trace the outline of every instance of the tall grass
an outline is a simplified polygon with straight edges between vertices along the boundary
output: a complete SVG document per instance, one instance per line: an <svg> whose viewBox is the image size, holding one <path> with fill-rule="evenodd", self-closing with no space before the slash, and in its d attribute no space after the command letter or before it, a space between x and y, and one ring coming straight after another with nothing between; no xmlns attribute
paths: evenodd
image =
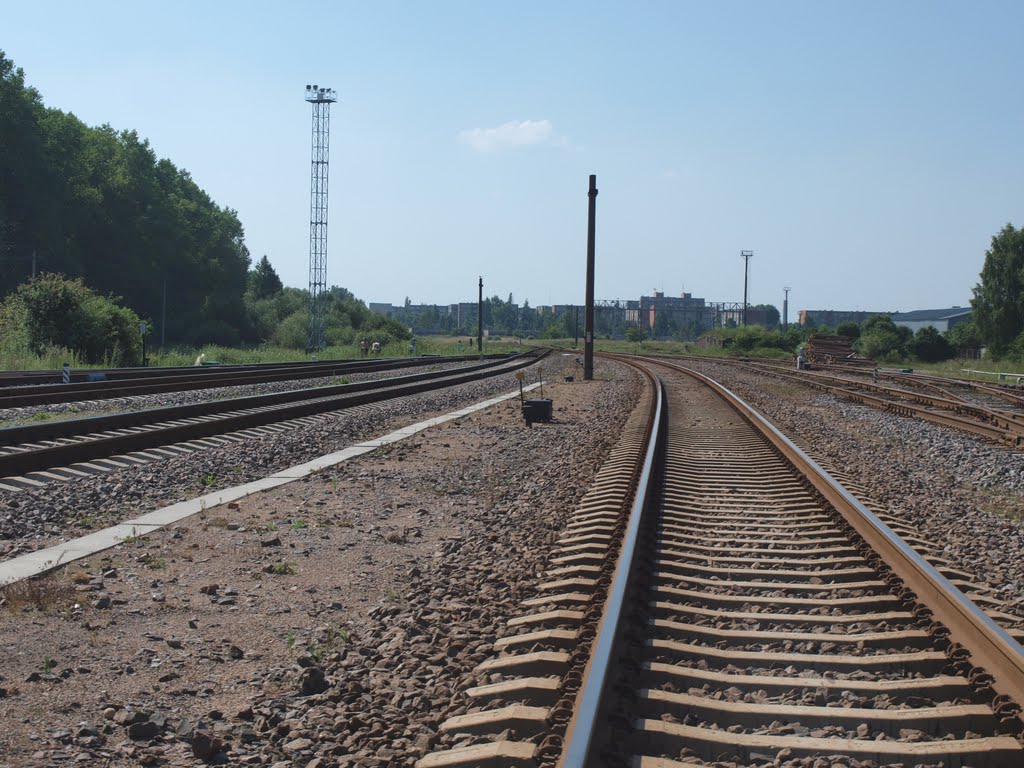
<svg viewBox="0 0 1024 768"><path fill-rule="evenodd" d="M0 369L7 370L59 370L66 361L74 367L93 367L85 364L76 353L70 350L54 346L48 347L38 354L32 352L22 345L5 340L0 340Z"/></svg>
<svg viewBox="0 0 1024 768"><path fill-rule="evenodd" d="M267 345L248 348L238 348L208 345L200 348L171 348L149 351L149 366L191 366L200 354L206 354L206 361L230 365L308 361L312 358L301 350ZM0 370L59 370L66 361L74 368L113 368L121 363L116 350L100 364L92 365L84 363L76 352L52 345L36 355L13 339L0 339ZM599 351L639 354L734 357L740 354L751 357L784 359L792 356L783 350L768 348L756 349L741 353L734 350L698 346L691 342L645 340L642 344L619 340L597 339L594 347ZM952 377L972 377L982 381L996 381L996 376L964 374L963 369L968 369L1024 375L1024 362L955 359L931 364L910 360L893 365ZM476 345L469 347L469 336L417 336L416 355L471 356L479 354ZM485 340L484 352L490 354L522 352L531 346L554 346L583 355L583 340L573 349L574 338L521 341L502 338ZM357 344L327 347L315 356L321 361L358 359L361 355ZM395 341L384 346L380 357L410 357L408 341Z"/></svg>
<svg viewBox="0 0 1024 768"><path fill-rule="evenodd" d="M202 353L206 355L205 362L232 365L310 361L312 357L297 349L266 345L248 348L238 348L209 345L198 348L186 347L160 350L148 350L149 366L191 366ZM58 347L50 347L36 354L15 343L0 339L0 370L59 370L66 361L74 368L113 368L121 364L116 349L101 364L91 365L85 363L73 351ZM469 348L468 337L462 337L461 347L458 337L417 337L416 356L427 354L446 356L479 354L476 346ZM361 355L357 344L328 347L315 355L319 361L359 359ZM491 341L485 340L484 353L495 354L524 351L527 347L511 340ZM411 355L407 341L396 341L383 346L380 357L403 357Z"/></svg>

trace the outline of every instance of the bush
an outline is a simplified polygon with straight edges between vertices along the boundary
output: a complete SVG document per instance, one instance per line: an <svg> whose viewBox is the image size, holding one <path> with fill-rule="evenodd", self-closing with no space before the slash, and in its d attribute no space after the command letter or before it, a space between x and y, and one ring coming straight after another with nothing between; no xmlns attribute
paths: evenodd
<svg viewBox="0 0 1024 768"><path fill-rule="evenodd" d="M274 332L271 338L273 344L279 346L295 349L305 349L308 335L308 310L302 309L295 311L280 322Z"/></svg>
<svg viewBox="0 0 1024 768"><path fill-rule="evenodd" d="M80 279L71 280L60 274L45 273L23 284L0 305L0 333L6 341L7 353L19 348L39 356L55 348L62 348L74 353L75 358L86 363L114 366L140 364L142 343L139 331L140 318L131 310L121 305L119 296L104 297L97 294Z"/></svg>
<svg viewBox="0 0 1024 768"><path fill-rule="evenodd" d="M646 339L647 335L647 329L639 326L631 325L626 330L625 335L627 340L634 343L640 342Z"/></svg>
<svg viewBox="0 0 1024 768"><path fill-rule="evenodd" d="M908 353L908 346L913 338L913 333L908 328L895 325L890 317L882 315L870 317L861 327L861 335L854 344L854 349L858 352L876 360L890 362L896 362L906 357Z"/></svg>
<svg viewBox="0 0 1024 768"><path fill-rule="evenodd" d="M856 323L851 321L840 323L836 329L836 334L838 335L847 337L851 339L858 339L861 333L861 327Z"/></svg>
<svg viewBox="0 0 1024 768"><path fill-rule="evenodd" d="M747 326L717 328L702 335L701 338L725 349L743 352L752 352L756 350L779 351L793 354L803 339L803 334L800 329L793 327L783 330L779 328L768 330L760 326L753 325Z"/></svg>
<svg viewBox="0 0 1024 768"><path fill-rule="evenodd" d="M934 327L928 326L918 330L914 338L908 345L909 351L919 360L923 362L938 362L952 358L955 352L951 344Z"/></svg>

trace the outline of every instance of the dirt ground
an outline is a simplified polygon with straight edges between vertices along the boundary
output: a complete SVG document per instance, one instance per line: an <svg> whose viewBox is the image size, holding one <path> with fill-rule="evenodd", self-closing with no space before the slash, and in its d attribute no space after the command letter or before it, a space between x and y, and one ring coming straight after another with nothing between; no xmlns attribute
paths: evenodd
<svg viewBox="0 0 1024 768"><path fill-rule="evenodd" d="M390 753L371 739L381 728L344 716L352 738L338 743L307 722L321 704L344 709L345 702L333 694L340 678L363 677L359 686L379 685L384 670L367 667L354 649L378 640L368 628L377 617L402 613L416 590L429 596L449 573L479 566L479 553L463 543L493 538L485 550L505 559L494 569L507 580L514 564L527 580L535 575L514 546L502 553L503 526L534 527L550 540L557 536L557 516L579 497L610 446L618 423L606 408L637 386L620 368L599 369L597 382L556 383L545 388L555 403L555 422L526 428L516 399L430 430L307 479L198 514L178 524L67 567L49 577L5 590L0 616L0 767L51 765L201 765L204 761L246 765L301 766L410 764L430 746L444 692L425 686L437 699L416 705L427 714L389 742ZM435 608L466 597L435 594ZM511 591L504 599L511 613L517 601ZM460 664L471 669L472 653ZM424 649L424 661L438 653Z"/></svg>

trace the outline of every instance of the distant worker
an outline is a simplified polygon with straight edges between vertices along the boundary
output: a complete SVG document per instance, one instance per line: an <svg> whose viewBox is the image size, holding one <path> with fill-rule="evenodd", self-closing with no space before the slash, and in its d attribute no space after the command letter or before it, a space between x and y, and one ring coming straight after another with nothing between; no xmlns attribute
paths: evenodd
<svg viewBox="0 0 1024 768"><path fill-rule="evenodd" d="M202 352L196 359L194 363L195 366L201 366L206 359L206 354Z"/></svg>
<svg viewBox="0 0 1024 768"><path fill-rule="evenodd" d="M409 355L416 355L416 340L414 336L409 342Z"/></svg>
<svg viewBox="0 0 1024 768"><path fill-rule="evenodd" d="M373 341L371 349L374 354L378 356L381 354L382 347L380 341Z"/></svg>
<svg viewBox="0 0 1024 768"><path fill-rule="evenodd" d="M877 384L879 379L879 370L876 366L872 372L871 376L874 383Z"/></svg>
<svg viewBox="0 0 1024 768"><path fill-rule="evenodd" d="M360 347L361 354L364 358L368 355L369 349L369 341L365 338L361 340L359 347Z"/></svg>
<svg viewBox="0 0 1024 768"><path fill-rule="evenodd" d="M796 364L797 370L805 370L806 361L805 352L802 346L798 351L796 360Z"/></svg>

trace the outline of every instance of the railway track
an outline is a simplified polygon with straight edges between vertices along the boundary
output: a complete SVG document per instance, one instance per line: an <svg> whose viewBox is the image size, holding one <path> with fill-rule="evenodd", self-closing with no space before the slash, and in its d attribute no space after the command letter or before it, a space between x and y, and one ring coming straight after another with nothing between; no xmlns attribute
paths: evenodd
<svg viewBox="0 0 1024 768"><path fill-rule="evenodd" d="M273 364L254 366L174 368L168 369L116 369L102 372L109 379L98 381L76 380L69 384L39 383L32 386L0 386L0 410L64 403L95 401L134 396L219 388L261 383L289 381L326 377L340 377L358 373L368 373L435 365L439 363L478 361L480 357L464 356L443 358L431 357L338 361L292 364ZM508 355L488 355L486 359L506 359Z"/></svg>
<svg viewBox="0 0 1024 768"><path fill-rule="evenodd" d="M1020 634L1020 619L1007 614L986 615L935 568L794 445L727 391L673 365L648 361L651 389L631 420L622 441L575 512L541 585L494 645L494 656L477 669L480 684L466 691L466 710L442 723L443 747L420 761L417 768L480 765L638 766L645 768L710 765L749 766L1024 766L1019 702L1024 698L1024 651L1010 634Z"/></svg>
<svg viewBox="0 0 1024 768"><path fill-rule="evenodd" d="M202 448L201 440L223 436L238 440L240 431L288 422L301 428L303 420L321 414L474 381L527 367L538 359L536 352L479 363L454 371L421 372L388 379L299 390L78 419L0 429L0 484L10 491L103 471L126 464L148 462L168 455L169 445L191 443L190 449Z"/></svg>
<svg viewBox="0 0 1024 768"><path fill-rule="evenodd" d="M970 387L959 379L935 383L938 378L896 373L879 373L879 379L888 379L893 383L889 385L874 382L868 373L861 374L846 370L841 374L816 370L798 372L776 364L707 357L692 358L680 357L675 359L694 362L724 364L750 370L831 394L838 397L906 417L920 419L974 434L1013 447L1024 445L1024 399L1005 388L996 389L980 384ZM962 385L969 392L980 394L982 398L971 399L964 393L953 393L951 388ZM1021 408L1008 408L1000 402Z"/></svg>

